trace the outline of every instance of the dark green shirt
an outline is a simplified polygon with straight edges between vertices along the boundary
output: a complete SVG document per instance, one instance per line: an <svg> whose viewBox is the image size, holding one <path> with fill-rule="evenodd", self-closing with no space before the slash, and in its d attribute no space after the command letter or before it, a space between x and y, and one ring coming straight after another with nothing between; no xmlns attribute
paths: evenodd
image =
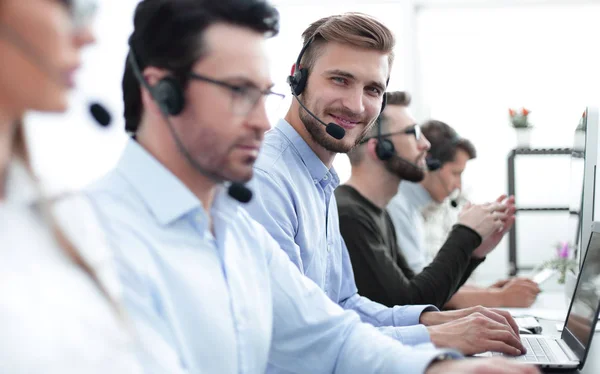
<svg viewBox="0 0 600 374"><path fill-rule="evenodd" d="M481 236L470 228L459 224L454 226L448 238L433 261L420 273L416 274L411 270L399 249L392 220L386 210L379 208L353 188L347 185L342 185L335 190L339 214L341 232L349 252L359 294L389 307L397 305L433 304L441 309L483 260L472 257L472 253L481 243Z"/></svg>

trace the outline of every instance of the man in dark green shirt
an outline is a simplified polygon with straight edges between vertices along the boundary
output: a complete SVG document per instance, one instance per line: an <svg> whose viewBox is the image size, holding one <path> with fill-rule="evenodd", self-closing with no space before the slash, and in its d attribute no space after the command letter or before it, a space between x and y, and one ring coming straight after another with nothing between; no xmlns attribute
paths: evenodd
<svg viewBox="0 0 600 374"><path fill-rule="evenodd" d="M404 92L388 93L388 103L376 126L349 155L352 166L352 175L349 181L335 191L339 209L341 231L349 251L357 286L361 294L373 300L389 306L397 305L430 303L442 308L489 252L495 247L514 222L514 201L502 196L494 203L468 206L461 212L458 222L433 262L417 275L412 271L398 249L393 224L385 208L396 193L401 180L417 182L423 179L426 167L425 158L429 145L407 109L411 98Z"/></svg>

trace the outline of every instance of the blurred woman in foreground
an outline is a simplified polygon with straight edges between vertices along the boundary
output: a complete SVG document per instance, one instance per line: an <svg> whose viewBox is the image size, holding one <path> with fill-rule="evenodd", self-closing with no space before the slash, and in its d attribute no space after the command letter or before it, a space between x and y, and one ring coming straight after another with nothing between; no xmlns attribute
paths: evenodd
<svg viewBox="0 0 600 374"><path fill-rule="evenodd" d="M0 332L0 373L138 373L139 369L134 354L134 344L118 304L118 286L104 238L84 197L76 195L59 196L43 196L29 162L27 142L21 119L27 111L64 112L67 108L67 93L74 85L74 74L79 67L81 48L94 42L90 27L96 5L93 0L0 0Z"/></svg>

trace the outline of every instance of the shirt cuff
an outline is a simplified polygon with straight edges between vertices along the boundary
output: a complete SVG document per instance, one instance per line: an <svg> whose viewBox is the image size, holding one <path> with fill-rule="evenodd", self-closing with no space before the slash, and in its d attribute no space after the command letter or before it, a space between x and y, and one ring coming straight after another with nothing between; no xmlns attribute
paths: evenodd
<svg viewBox="0 0 600 374"><path fill-rule="evenodd" d="M405 372L416 373L425 373L429 367L434 361L438 361L440 357L444 357L444 359L460 359L465 357L457 351L443 349L443 350L438 349L434 350L428 349L423 345L424 350L419 347L413 350L409 356L408 354L404 363L405 367L410 369Z"/></svg>
<svg viewBox="0 0 600 374"><path fill-rule="evenodd" d="M400 326L409 326L416 325L420 324L420 317L423 312L438 311L440 310L432 305L408 305L404 306L393 306L393 325L397 327Z"/></svg>
<svg viewBox="0 0 600 374"><path fill-rule="evenodd" d="M423 344L431 343L430 335L427 329L424 325L413 325L415 326L395 327L393 329L393 334L391 337L400 342L406 345L413 346L417 346Z"/></svg>

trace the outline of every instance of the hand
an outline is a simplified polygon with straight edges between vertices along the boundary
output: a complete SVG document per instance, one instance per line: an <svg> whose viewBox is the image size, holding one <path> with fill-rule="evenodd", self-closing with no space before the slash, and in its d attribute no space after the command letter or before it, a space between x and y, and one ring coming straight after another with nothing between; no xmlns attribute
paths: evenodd
<svg viewBox="0 0 600 374"><path fill-rule="evenodd" d="M521 277L514 277L512 278L508 278L500 280L489 286L488 288L502 288L508 283L511 281L519 279L520 280L530 280L529 278Z"/></svg>
<svg viewBox="0 0 600 374"><path fill-rule="evenodd" d="M457 350L466 355L471 355L488 351L501 352L505 354L516 356L526 352L525 348L522 344L517 334L513 331L509 325L500 323L487 317L482 314L474 313L467 317L454 321L439 325L428 327L432 343L437 347L442 348L452 348Z"/></svg>
<svg viewBox="0 0 600 374"><path fill-rule="evenodd" d="M514 204L515 200L514 196L510 196L507 200L505 195L501 195L496 201L496 203L506 206L506 209L501 212L505 215L500 218L502 224L502 228L494 232L486 238L484 238L480 246L473 251L473 256L479 258L483 258L497 246L504 236L512 227L515 221L515 215L516 209Z"/></svg>
<svg viewBox="0 0 600 374"><path fill-rule="evenodd" d="M472 229L480 235L484 241L493 233L501 230L504 226L503 220L506 218L506 213L503 212L506 210L506 205L495 202L493 203L478 205L467 203L459 214L458 223L459 223Z"/></svg>
<svg viewBox="0 0 600 374"><path fill-rule="evenodd" d="M501 289L493 289L494 292L498 292L503 307L530 307L535 301L538 295L541 291L538 285L534 282L528 279L520 278L510 279Z"/></svg>
<svg viewBox="0 0 600 374"><path fill-rule="evenodd" d="M452 360L442 361L434 363L426 370L426 374L534 374L541 373L538 368L529 365L525 365L514 360L498 357L486 359L474 359Z"/></svg>
<svg viewBox="0 0 600 374"><path fill-rule="evenodd" d="M499 323L509 326L516 336L519 336L519 329L518 325L509 312L501 310L487 308L480 306L475 306L452 311L438 312L425 312L421 314L419 322L426 326L432 326L452 321L474 314L481 314Z"/></svg>

